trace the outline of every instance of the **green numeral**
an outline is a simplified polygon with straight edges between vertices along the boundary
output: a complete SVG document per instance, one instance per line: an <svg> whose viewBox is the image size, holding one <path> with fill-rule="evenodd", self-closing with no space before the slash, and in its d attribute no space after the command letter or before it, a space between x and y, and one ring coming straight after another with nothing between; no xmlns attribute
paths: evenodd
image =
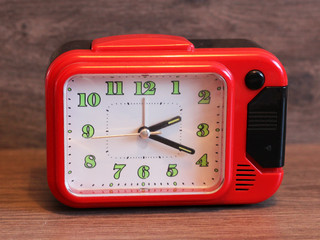
<svg viewBox="0 0 320 240"><path fill-rule="evenodd" d="M199 104L209 104L210 102L211 97L210 96L210 91L206 90L201 90L200 92L199 90L198 96L202 98L201 99L198 103Z"/></svg>
<svg viewBox="0 0 320 240"><path fill-rule="evenodd" d="M87 138L91 138L94 134L94 129L92 125L88 124L87 124L83 126L82 129L82 137Z"/></svg>
<svg viewBox="0 0 320 240"><path fill-rule="evenodd" d="M171 81L173 84L173 90L171 94L175 95L173 94L177 95L180 94L179 89L179 81Z"/></svg>
<svg viewBox="0 0 320 240"><path fill-rule="evenodd" d="M101 98L99 94L95 93L90 93L88 96L88 98L86 98L86 93L78 93L79 97L79 103L78 107L87 107L87 103L86 105L87 102L89 106L94 107L98 106L100 104L101 100Z"/></svg>
<svg viewBox="0 0 320 240"><path fill-rule="evenodd" d="M113 170L117 170L115 174L114 173L114 178L117 179L118 179L120 178L120 174L123 169L126 165L127 164L115 164Z"/></svg>
<svg viewBox="0 0 320 240"><path fill-rule="evenodd" d="M149 177L150 173L150 171L149 173L150 167L148 166L145 165L141 166L138 170L138 175L141 179L145 179Z"/></svg>
<svg viewBox="0 0 320 240"><path fill-rule="evenodd" d="M156 89L156 85L153 81L149 81L145 82L142 86L142 82L138 81L139 82L135 82L136 86L136 91L135 95L155 95ZM144 93L142 88L147 89L144 91Z"/></svg>
<svg viewBox="0 0 320 240"><path fill-rule="evenodd" d="M78 107L87 107L86 102L86 94L84 93L78 93L79 97L79 103Z"/></svg>
<svg viewBox="0 0 320 240"><path fill-rule="evenodd" d="M199 167L208 167L209 162L207 160L207 154L204 154L196 163L196 165L199 165Z"/></svg>
<svg viewBox="0 0 320 240"><path fill-rule="evenodd" d="M202 124L199 124L197 128L200 130L198 131L196 132L198 133L196 133L198 137L204 137L208 135L209 133L209 125L205 123L200 123Z"/></svg>
<svg viewBox="0 0 320 240"><path fill-rule="evenodd" d="M114 81L116 82L110 81L105 82L107 83L107 91L106 95L124 95L123 90L123 82L121 81Z"/></svg>
<svg viewBox="0 0 320 240"><path fill-rule="evenodd" d="M142 82L135 82L136 86L136 91L135 95L142 95Z"/></svg>
<svg viewBox="0 0 320 240"><path fill-rule="evenodd" d="M96 165L95 156L91 155L87 155L85 158L85 161L84 166L87 168L94 168Z"/></svg>
<svg viewBox="0 0 320 240"><path fill-rule="evenodd" d="M178 164L169 164L168 169L166 173L167 176L169 177L173 177L177 175L178 174L178 170L176 169L177 165Z"/></svg>

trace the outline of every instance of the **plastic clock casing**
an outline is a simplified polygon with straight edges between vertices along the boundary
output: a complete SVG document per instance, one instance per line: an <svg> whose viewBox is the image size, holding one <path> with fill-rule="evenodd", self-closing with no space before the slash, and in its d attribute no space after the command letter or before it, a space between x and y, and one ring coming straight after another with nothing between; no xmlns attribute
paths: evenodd
<svg viewBox="0 0 320 240"><path fill-rule="evenodd" d="M287 78L284 68L276 57L270 53L258 47L202 48L195 48L193 44L184 38L180 37L163 35L124 35L122 36L108 37L94 40L91 45L91 49L77 49L68 51L58 56L49 66L46 78L47 147L47 174L49 186L53 194L60 202L73 207L109 207L142 206L185 205L242 204L256 203L267 199L274 194L280 185L283 177L283 167L263 168L246 152L248 104L266 87L287 87ZM225 154L225 170L224 181L220 189L213 193L204 194L166 195L114 196L78 197L72 194L66 189L64 175L64 157L63 88L64 84L69 77L79 74L140 73L217 73L225 79L227 86L226 131ZM256 90L249 89L245 82L245 75L256 68L264 74L265 80L263 87Z"/></svg>

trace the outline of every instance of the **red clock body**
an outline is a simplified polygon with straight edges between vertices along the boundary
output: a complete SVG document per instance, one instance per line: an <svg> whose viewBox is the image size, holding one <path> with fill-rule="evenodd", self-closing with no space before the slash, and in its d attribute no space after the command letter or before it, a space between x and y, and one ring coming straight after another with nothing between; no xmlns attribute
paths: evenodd
<svg viewBox="0 0 320 240"><path fill-rule="evenodd" d="M128 35L109 37L88 41L77 41L66 44L55 54L46 76L47 150L47 172L50 189L56 198L64 204L74 207L109 207L183 205L245 204L261 202L272 196L280 186L283 176L286 114L287 78L284 68L275 56L251 42L243 40L187 40L181 36L148 35Z"/></svg>

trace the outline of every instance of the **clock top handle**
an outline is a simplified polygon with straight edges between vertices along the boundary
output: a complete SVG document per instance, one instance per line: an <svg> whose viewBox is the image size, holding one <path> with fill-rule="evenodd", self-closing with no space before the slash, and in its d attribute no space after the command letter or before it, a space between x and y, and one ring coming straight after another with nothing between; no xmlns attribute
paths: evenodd
<svg viewBox="0 0 320 240"><path fill-rule="evenodd" d="M133 51L140 50L138 51L145 50L176 50L191 51L194 49L194 45L189 41L183 37L166 35L156 34L136 34L132 35L126 35L106 37L93 40L91 47L92 51L100 52L103 51Z"/></svg>

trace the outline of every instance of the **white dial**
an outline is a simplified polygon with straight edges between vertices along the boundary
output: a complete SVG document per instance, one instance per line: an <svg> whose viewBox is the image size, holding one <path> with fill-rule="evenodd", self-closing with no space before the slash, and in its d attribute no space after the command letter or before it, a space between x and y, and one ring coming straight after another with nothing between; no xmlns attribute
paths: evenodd
<svg viewBox="0 0 320 240"><path fill-rule="evenodd" d="M64 89L65 167L65 183L67 188L71 193L79 196L100 195L178 194L189 193L201 194L214 192L222 185L224 177L224 162L226 102L226 96L227 90L225 81L220 75L212 73L174 73L170 74L89 74L75 75L66 81Z"/></svg>

